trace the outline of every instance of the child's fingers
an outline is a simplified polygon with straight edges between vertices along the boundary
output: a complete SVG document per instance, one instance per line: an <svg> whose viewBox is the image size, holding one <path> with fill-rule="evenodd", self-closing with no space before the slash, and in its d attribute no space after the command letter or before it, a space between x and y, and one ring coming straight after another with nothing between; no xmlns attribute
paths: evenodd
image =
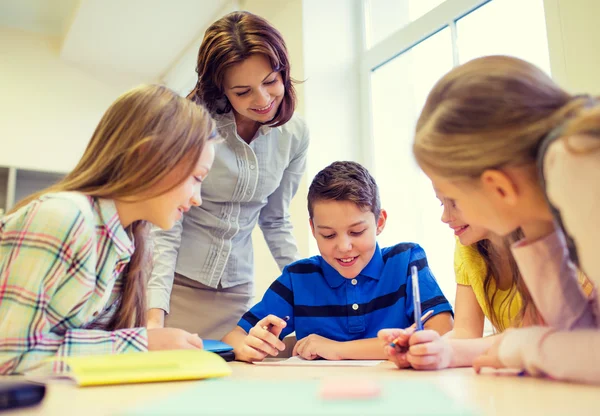
<svg viewBox="0 0 600 416"><path fill-rule="evenodd" d="M275 326L282 329L286 327L287 325L286 321L272 314L268 315L259 321L256 325L262 328L269 328L269 325Z"/></svg>
<svg viewBox="0 0 600 416"><path fill-rule="evenodd" d="M285 348L285 344L274 334L270 331L261 327L258 323L255 327L251 328L249 334L267 343L272 347L278 349L282 352Z"/></svg>
<svg viewBox="0 0 600 416"><path fill-rule="evenodd" d="M503 367L503 365L498 358L494 355L489 355L485 354L474 359L473 363L473 367L476 373L480 373L481 369L485 367L499 368Z"/></svg>
<svg viewBox="0 0 600 416"><path fill-rule="evenodd" d="M421 331L413 331L410 337L409 341L409 345L413 346L413 345L426 343L430 343L439 339L440 337L439 333L433 330L425 329Z"/></svg>
<svg viewBox="0 0 600 416"><path fill-rule="evenodd" d="M407 360L414 369L421 370L428 370L437 369L439 362L439 355L427 355L421 356L413 355L411 351L407 355Z"/></svg>
<svg viewBox="0 0 600 416"><path fill-rule="evenodd" d="M196 334L188 334L187 337L187 341L190 346L190 348L203 349L203 342L201 338Z"/></svg>
<svg viewBox="0 0 600 416"><path fill-rule="evenodd" d="M391 357L396 355L399 353L398 349L392 347L388 345L384 346L384 352L387 356Z"/></svg>
<svg viewBox="0 0 600 416"><path fill-rule="evenodd" d="M390 360L400 369L402 369L410 367L410 364L407 359L407 354L398 352L394 356L390 357Z"/></svg>
<svg viewBox="0 0 600 416"><path fill-rule="evenodd" d="M301 347L302 349L304 342L305 344L305 339L303 339L301 340L296 342L296 343L293 348L292 352L292 356L294 356L299 355L299 351Z"/></svg>
<svg viewBox="0 0 600 416"><path fill-rule="evenodd" d="M404 330L395 328L393 329L383 329L379 331L377 335L379 339L386 343L389 343L404 333Z"/></svg>
<svg viewBox="0 0 600 416"><path fill-rule="evenodd" d="M246 337L246 344L252 348L269 355L276 356L279 354L279 350L274 347L264 340L251 335Z"/></svg>
<svg viewBox="0 0 600 416"><path fill-rule="evenodd" d="M442 353L445 347L439 342L430 342L428 343L419 344L415 345L412 345L409 349L410 354L414 356L419 356L436 355Z"/></svg>
<svg viewBox="0 0 600 416"><path fill-rule="evenodd" d="M267 356L263 353L247 345L244 345L241 349L240 354L242 357L246 357L248 362L261 361Z"/></svg>

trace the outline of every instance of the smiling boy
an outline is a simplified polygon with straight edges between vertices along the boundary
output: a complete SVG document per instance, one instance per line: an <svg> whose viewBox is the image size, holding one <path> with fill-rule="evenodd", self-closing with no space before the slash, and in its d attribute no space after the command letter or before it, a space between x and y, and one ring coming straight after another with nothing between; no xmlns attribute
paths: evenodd
<svg viewBox="0 0 600 416"><path fill-rule="evenodd" d="M381 342L376 337L380 328L407 327L414 323L413 314L412 285L409 278L411 266L416 265L418 269L423 314L432 309L433 315L425 324L425 328L436 330L442 335L452 329L452 309L429 269L424 250L415 243L402 243L381 250L376 239L385 227L387 213L381 208L378 188L373 178L363 166L354 162L335 162L318 173L311 184L308 195L308 208L312 233L317 242L320 255L295 262L285 268L282 274L267 290L262 300L243 316L236 327L222 340L233 346L237 361L260 361L269 355L275 356L286 348L281 339L295 330L298 341L292 353L307 359L323 358L332 360L349 359L386 359ZM290 317L287 323L281 317Z"/></svg>

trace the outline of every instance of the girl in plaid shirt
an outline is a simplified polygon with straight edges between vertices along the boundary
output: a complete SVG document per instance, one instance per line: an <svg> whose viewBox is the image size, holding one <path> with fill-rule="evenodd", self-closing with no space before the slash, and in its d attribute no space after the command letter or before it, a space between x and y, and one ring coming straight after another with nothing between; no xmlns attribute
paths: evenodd
<svg viewBox="0 0 600 416"><path fill-rule="evenodd" d="M197 335L173 328L145 329L145 286L150 269L147 231L149 222L167 230L192 206L200 205L200 184L211 168L214 156L214 123L205 109L160 86L141 86L120 96L104 114L77 166L59 183L22 201L0 221L0 374L22 373L48 357L187 348L202 348L202 341Z"/></svg>

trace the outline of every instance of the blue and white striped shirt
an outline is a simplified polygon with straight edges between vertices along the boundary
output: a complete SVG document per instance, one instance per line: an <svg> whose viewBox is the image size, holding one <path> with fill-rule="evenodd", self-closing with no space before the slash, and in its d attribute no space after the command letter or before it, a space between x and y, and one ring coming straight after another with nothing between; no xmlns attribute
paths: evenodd
<svg viewBox="0 0 600 416"><path fill-rule="evenodd" d="M294 331L299 340L313 333L337 341L348 341L376 337L378 331L384 328L405 328L413 324L413 302L410 269L414 264L418 267L422 313L433 310L434 315L444 312L452 312L451 306L444 296L428 266L425 252L419 245L411 243L402 243L381 250L378 245L372 259L355 279L347 279L342 276L319 255L295 262L284 269L283 273L269 288L261 301L243 316L238 325L248 332L261 319L270 314L280 317L290 316L287 326L281 334L282 338Z"/></svg>

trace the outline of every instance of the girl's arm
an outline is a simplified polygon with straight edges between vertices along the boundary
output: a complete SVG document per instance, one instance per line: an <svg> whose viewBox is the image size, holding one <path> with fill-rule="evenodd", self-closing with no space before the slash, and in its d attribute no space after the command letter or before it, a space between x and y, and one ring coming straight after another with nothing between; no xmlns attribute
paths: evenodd
<svg viewBox="0 0 600 416"><path fill-rule="evenodd" d="M423 370L440 369L450 367L464 367L472 365L474 359L489 349L493 344L496 338L495 336L482 338L484 322L484 315L471 287L466 285L457 285L454 329L441 337L435 331L418 331L411 335L408 341L410 345L409 351L405 358L406 362L414 368ZM387 350L391 355L392 351Z"/></svg>
<svg viewBox="0 0 600 416"><path fill-rule="evenodd" d="M462 339L481 338L483 334L485 316L478 302L472 287L467 285L457 284L455 303L455 318L453 330L445 334L445 339Z"/></svg>
<svg viewBox="0 0 600 416"><path fill-rule="evenodd" d="M553 328L543 327L531 327L507 331L499 344L498 357L503 366L512 368L525 369L532 375L547 375L556 379L592 383L600 383L600 356L598 352L600 348L600 331L593 329L589 330L559 331Z"/></svg>
<svg viewBox="0 0 600 416"><path fill-rule="evenodd" d="M600 336L596 295L594 291L589 301L581 289L576 276L576 270L569 263L564 243L559 232L525 245L518 245L513 250L524 279L539 310L548 323L556 328L536 327L519 329L506 333L497 350L499 361L504 366L527 369L531 374L547 374L556 379L600 383ZM598 255L600 220L597 209L600 204L600 188L596 180L600 175L600 158L599 139L585 136L569 137L569 144L578 150L577 154L566 148L564 140L558 140L549 147L544 163L548 197L560 212L567 233L575 240L581 268L596 286L600 283L600 259ZM578 329L570 332L564 330Z"/></svg>
<svg viewBox="0 0 600 416"><path fill-rule="evenodd" d="M50 356L86 355L106 353L118 353L147 350L148 342L146 328L137 328L108 331L79 329L86 322L77 322L76 314L84 309L101 311L106 303L98 298L96 268L99 254L96 250L96 223L92 213L83 210L70 198L53 197L32 203L13 215L6 217L0 233L0 343L0 374L21 373Z"/></svg>
<svg viewBox="0 0 600 416"><path fill-rule="evenodd" d="M289 210L291 201L298 189L300 183L305 172L309 141L308 129L304 127L304 135L301 140L297 151L284 171L282 178L278 187L268 198L267 204L261 209L258 222L268 246L280 269L299 259L297 244L292 232L293 228L290 217Z"/></svg>
<svg viewBox="0 0 600 416"><path fill-rule="evenodd" d="M598 181L600 174L600 137L574 136L568 138L568 143L574 150L566 149L564 140L558 140L549 147L545 160L545 173L548 198L560 212L566 232L574 239L581 269L597 287L600 283L600 257L597 252L600 245L600 216L598 212L600 205L600 188Z"/></svg>

